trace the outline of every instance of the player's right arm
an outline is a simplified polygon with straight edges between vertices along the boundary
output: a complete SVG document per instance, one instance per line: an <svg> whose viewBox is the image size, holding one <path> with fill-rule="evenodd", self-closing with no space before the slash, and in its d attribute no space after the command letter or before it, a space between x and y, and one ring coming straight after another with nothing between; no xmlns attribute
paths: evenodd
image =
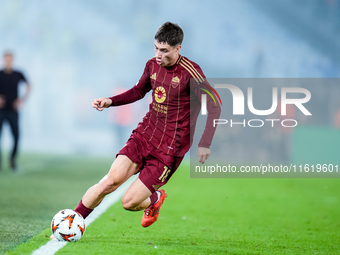
<svg viewBox="0 0 340 255"><path fill-rule="evenodd" d="M110 100L111 98L112 102L111 106L116 106L128 104L136 101L141 99L146 95L144 94L148 93L152 88L150 80L149 68L150 62L149 60L146 64L143 74L136 85L130 89L123 93L109 98Z"/></svg>
<svg viewBox="0 0 340 255"><path fill-rule="evenodd" d="M110 107L112 103L112 100L108 98L102 97L104 98L95 99L92 104L93 108L98 109L96 110L101 111L105 109L106 108Z"/></svg>

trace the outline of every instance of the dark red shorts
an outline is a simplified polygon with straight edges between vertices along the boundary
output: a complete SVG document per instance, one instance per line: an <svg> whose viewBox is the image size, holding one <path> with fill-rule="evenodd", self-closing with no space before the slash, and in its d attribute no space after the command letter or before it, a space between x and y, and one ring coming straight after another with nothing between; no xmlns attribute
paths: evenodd
<svg viewBox="0 0 340 255"><path fill-rule="evenodd" d="M117 155L125 155L135 163L139 164L139 178L146 186L152 193L159 189L161 186L165 185L173 174L177 169L184 157L177 157L171 156L157 149L152 145L148 142L145 139L141 134L137 132L133 132L126 144L118 153Z"/></svg>

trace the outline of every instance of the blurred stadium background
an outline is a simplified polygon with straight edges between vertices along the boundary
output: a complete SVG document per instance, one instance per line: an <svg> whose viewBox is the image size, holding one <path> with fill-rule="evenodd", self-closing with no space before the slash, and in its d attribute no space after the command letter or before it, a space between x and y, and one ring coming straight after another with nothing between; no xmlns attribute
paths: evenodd
<svg viewBox="0 0 340 255"><path fill-rule="evenodd" d="M32 94L21 113L21 151L52 153L96 155L114 155L120 145L116 147L119 137L114 127L112 116L109 111L99 113L90 108L93 98L111 95L114 89L133 86L141 75L146 61L153 56L153 36L160 25L167 20L180 24L185 32L182 54L200 64L207 77L218 78L224 77L245 78L263 77L278 78L327 78L340 76L340 1L336 0L271 0L185 1L176 0L169 2L164 1L80 0L67 1L15 0L0 0L0 52L11 49L15 55L15 67L23 71L33 86ZM131 120L129 130L136 125L147 110L147 98L133 107L130 112L135 112ZM11 141L7 127L2 137L4 148L9 148ZM339 104L334 103L330 112L335 113ZM334 126L334 118L327 125Z"/></svg>

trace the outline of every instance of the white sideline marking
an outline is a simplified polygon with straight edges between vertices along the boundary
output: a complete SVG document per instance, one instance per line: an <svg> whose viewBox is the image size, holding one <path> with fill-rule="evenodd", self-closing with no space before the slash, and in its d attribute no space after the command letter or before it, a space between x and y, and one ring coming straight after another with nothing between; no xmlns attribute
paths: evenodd
<svg viewBox="0 0 340 255"><path fill-rule="evenodd" d="M111 206L117 202L122 196L127 189L137 177L133 176L117 189L117 190L110 194L105 197L105 198L99 206L95 208L95 210L85 219L85 223L86 227L87 227L102 214ZM57 251L65 246L68 242L61 242L55 239L52 239L38 249L34 251L33 251L32 255L54 255Z"/></svg>

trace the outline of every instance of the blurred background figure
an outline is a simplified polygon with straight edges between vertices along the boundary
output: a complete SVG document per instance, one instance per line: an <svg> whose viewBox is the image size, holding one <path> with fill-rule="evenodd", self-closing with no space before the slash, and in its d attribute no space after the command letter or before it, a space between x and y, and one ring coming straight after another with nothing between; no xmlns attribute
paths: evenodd
<svg viewBox="0 0 340 255"><path fill-rule="evenodd" d="M109 115L108 115L110 123L114 124L113 125L114 131L114 148L115 150L119 150L124 146L128 139L130 134L131 134L131 127L134 122L134 117L133 104L126 104L128 105L124 105L117 107L113 107L109 108ZM118 87L113 91L112 96L117 95L122 93L128 90L122 87Z"/></svg>
<svg viewBox="0 0 340 255"><path fill-rule="evenodd" d="M19 135L18 114L19 109L21 108L29 93L32 86L28 82L23 74L19 71L12 69L13 58L13 54L7 50L3 55L4 65L4 69L0 71L0 136L1 134L2 127L5 120L9 124L13 137L13 146L11 151L10 160L10 166L12 171L16 171L16 159L18 144ZM19 86L22 82L26 84L26 89L24 95L21 97L19 97ZM0 153L0 170L1 168L1 155ZM0 150L1 153L1 147Z"/></svg>

